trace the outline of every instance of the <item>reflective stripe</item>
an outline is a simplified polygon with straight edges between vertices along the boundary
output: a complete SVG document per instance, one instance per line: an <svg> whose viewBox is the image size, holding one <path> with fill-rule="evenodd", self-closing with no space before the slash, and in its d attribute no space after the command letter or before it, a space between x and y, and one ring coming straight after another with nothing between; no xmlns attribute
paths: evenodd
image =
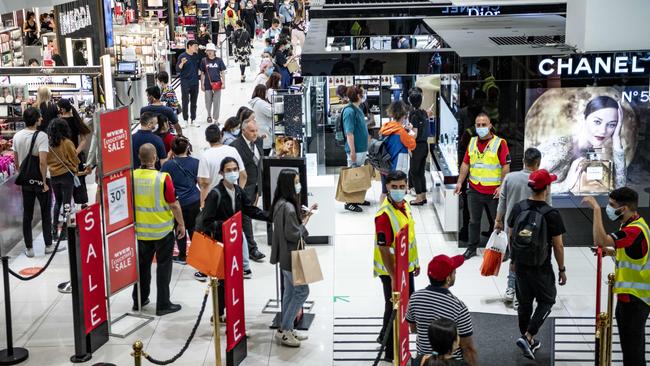
<svg viewBox="0 0 650 366"><path fill-rule="evenodd" d="M152 208L136 206L135 210L141 212L167 212L169 209L169 207Z"/></svg>
<svg viewBox="0 0 650 366"><path fill-rule="evenodd" d="M478 177L470 174L469 179L472 180L480 182L493 182L497 183L501 182L501 177Z"/></svg>
<svg viewBox="0 0 650 366"><path fill-rule="evenodd" d="M173 229L173 226L171 230L170 228L170 231L164 233L154 232L137 232L137 237L139 238L144 237L156 239L160 239L163 238L170 233Z"/></svg>
<svg viewBox="0 0 650 366"><path fill-rule="evenodd" d="M151 224L137 223L135 224L136 228L144 228L159 229L168 227L174 225L174 220L172 219L173 220L162 223Z"/></svg>
<svg viewBox="0 0 650 366"><path fill-rule="evenodd" d="M393 211L388 209L384 206L385 207L382 207L383 212L387 213L389 216L389 218L393 232L396 237L397 233L399 233L400 229L398 225L398 221L397 217Z"/></svg>
<svg viewBox="0 0 650 366"><path fill-rule="evenodd" d="M493 141L490 149L491 151L492 152L496 154L497 153L501 143L501 138L497 137L495 137L495 139Z"/></svg>
<svg viewBox="0 0 650 366"><path fill-rule="evenodd" d="M154 189L154 197L156 197L155 201L154 199L155 207L158 209L162 208L162 206L158 197L162 197L161 194L161 180L162 174L161 172L157 172L155 180Z"/></svg>
<svg viewBox="0 0 650 366"><path fill-rule="evenodd" d="M477 163L473 163L475 164L470 164L470 169L499 169L503 167L499 164L491 164Z"/></svg>
<svg viewBox="0 0 650 366"><path fill-rule="evenodd" d="M623 260L618 262L618 268L626 268L638 271L644 271L642 270L650 271L650 262L646 262L646 263L647 264L643 265L636 264L626 261Z"/></svg>
<svg viewBox="0 0 650 366"><path fill-rule="evenodd" d="M615 287L621 289L619 288L624 288L641 290L650 291L650 284L646 283L628 282L619 282L618 280L615 284Z"/></svg>

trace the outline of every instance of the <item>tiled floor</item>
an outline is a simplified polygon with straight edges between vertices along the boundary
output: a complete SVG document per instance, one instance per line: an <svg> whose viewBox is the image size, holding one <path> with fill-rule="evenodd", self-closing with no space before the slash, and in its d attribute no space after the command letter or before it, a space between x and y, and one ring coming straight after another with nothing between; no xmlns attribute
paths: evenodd
<svg viewBox="0 0 650 366"><path fill-rule="evenodd" d="M333 335L334 317L362 316L367 317L381 316L383 308L380 282L372 277L373 217L380 188L376 183L368 197L374 205L361 214L346 212L341 203L336 206L336 226L332 233L333 245L316 246L326 280L311 286L310 300L314 301L315 320L308 334L310 338L298 349L281 348L273 341L273 331L268 328L273 316L261 313L268 299L275 297L275 269L268 263L252 263L253 279L245 281L246 322L250 337L248 341L248 356L243 365L333 365ZM44 275L30 282L20 282L11 277L11 289L15 345L29 348L30 358L24 365L70 365L69 358L73 353L71 298L57 292L56 285L69 277L67 252L56 254L51 266ZM183 311L156 319L125 339L113 338L93 355L92 364L103 361L122 366L133 364L130 353L132 342L142 340L148 353L159 360L169 358L179 350L187 337L197 316L206 285L194 280L192 267L174 265L171 287L172 301L182 304ZM587 248L566 248L568 284L558 289L558 299L551 316L574 317L592 316L594 312L595 274L595 260ZM479 273L480 259L472 259L458 270L457 283L451 290L464 301L471 311L516 314L500 301L505 291L506 270L497 277L482 278ZM421 264L425 265L436 253L457 254L462 252L453 241L445 240L431 207L418 207L414 211ZM186 353L174 365L215 365L215 358L208 308L194 340ZM242 103L248 100L253 87L252 82L240 83L238 69L232 62L227 87L222 96L222 121L233 115ZM17 247L13 252L10 264L13 269L43 265L45 261L41 242L36 247L37 257L28 260ZM127 290L111 298L112 318L130 310L131 300ZM205 145L203 134L205 123L199 128L185 128L186 133L199 153ZM255 228L262 252L269 253L263 225L258 223ZM420 275L416 280L416 287L421 288L427 285L426 275ZM205 109L199 95L199 120L205 120ZM613 269L613 264L607 260L604 275ZM153 315L154 306L145 307L145 313ZM4 329L0 334L0 344L5 345ZM475 332L490 332L490 329L476 329ZM479 350L479 352L498 352L498 350ZM250 71L247 79L252 80L254 75ZM335 302L333 296L345 297ZM0 306L4 311L4 300Z"/></svg>

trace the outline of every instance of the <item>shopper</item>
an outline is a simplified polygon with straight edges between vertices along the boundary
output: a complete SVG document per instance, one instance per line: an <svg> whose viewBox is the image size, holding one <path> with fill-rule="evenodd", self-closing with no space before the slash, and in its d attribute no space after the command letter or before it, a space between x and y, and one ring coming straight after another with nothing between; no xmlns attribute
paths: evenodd
<svg viewBox="0 0 650 366"><path fill-rule="evenodd" d="M359 106L363 100L364 93L363 89L357 86L349 86L345 92L346 98L350 103L343 108L341 115L342 129L345 136L345 150L347 158L347 167L359 167L365 164L368 147L369 137L365 117ZM360 205L364 206L370 206L369 202L364 200L362 204L350 203L345 203L344 209L354 212L362 212Z"/></svg>
<svg viewBox="0 0 650 366"><path fill-rule="evenodd" d="M71 203L75 180L80 162L72 140L69 125L65 120L59 118L52 120L48 128L49 144L49 151L47 161L50 177L51 186L54 193L55 199L54 208L52 216L52 240L57 240L58 234L58 225L60 221L61 210L65 204ZM67 230L61 230L61 240L67 240Z"/></svg>
<svg viewBox="0 0 650 366"><path fill-rule="evenodd" d="M291 1L292 0L284 0L279 7L278 15L281 22L283 26L290 26L295 16L295 9Z"/></svg>
<svg viewBox="0 0 650 366"><path fill-rule="evenodd" d="M259 129L259 136L261 137L264 156L269 156L272 149L273 141L273 113L271 104L267 97L267 89L265 85L259 84L255 86L252 96L252 98L248 103L249 107L253 110Z"/></svg>
<svg viewBox="0 0 650 366"><path fill-rule="evenodd" d="M189 114L189 122L192 126L196 118L196 112L199 87L199 65L200 59L197 53L198 49L198 43L193 40L187 41L186 51L179 55L176 67L181 82L182 106L182 113L183 119L187 126ZM188 114L188 103L190 108Z"/></svg>
<svg viewBox="0 0 650 366"><path fill-rule="evenodd" d="M262 178L261 173L263 153L262 139L258 137L258 129L254 112L251 117L242 123L241 136L232 142L231 146L236 148L244 163L243 169L245 169L247 178L243 191L251 202L256 203L262 190L261 183ZM265 255L259 250L253 234L252 220L249 216L244 215L242 218L242 224L243 230L248 246L249 258L254 261L258 262L262 262Z"/></svg>
<svg viewBox="0 0 650 366"><path fill-rule="evenodd" d="M379 132L384 139L388 151L391 157L391 170L408 171L409 154L416 146L415 134L411 130L411 126L407 121L407 116L408 112L407 105L401 101L395 101L390 104L387 111L391 121L383 124ZM382 191L381 200L385 197L388 192L386 181L386 174L381 174L382 186Z"/></svg>
<svg viewBox="0 0 650 366"><path fill-rule="evenodd" d="M428 267L429 286L424 289L417 291L410 297L406 316L406 320L410 323L411 332L417 333L417 356L430 355L435 350L427 334L431 323L441 319L451 319L459 330L460 342L460 347L452 352L454 359L464 360L471 366L477 365L477 355L472 338L473 328L470 314L465 304L450 292L450 288L455 284L456 276L456 269L464 263L464 257L460 255L452 257L442 254L436 256L429 262ZM449 352L446 352L438 355L444 355Z"/></svg>
<svg viewBox="0 0 650 366"><path fill-rule="evenodd" d="M427 193L425 174L425 167L429 152L428 138L429 134L429 117L426 111L421 108L422 100L422 93L415 88L408 94L408 101L412 108L409 114L408 120L412 127L415 134L416 147L412 152L410 160L409 175L409 179L416 193L416 199L409 203L413 206L421 206L427 203L426 191Z"/></svg>
<svg viewBox="0 0 650 366"><path fill-rule="evenodd" d="M535 360L535 353L541 346L540 341L534 338L545 320L549 315L556 298L555 277L551 263L551 257L553 253L558 266L559 285L564 286L567 280L564 262L564 251L562 235L566 232L562 218L557 210L546 204L547 196L551 194L551 184L558 178L542 169L531 173L529 177L529 186L533 192L529 199L518 203L513 207L508 219L508 226L512 228L510 233L512 255L516 273L516 295L519 301L518 315L521 337L515 342L526 358ZM533 300L538 304L533 312Z"/></svg>
<svg viewBox="0 0 650 366"><path fill-rule="evenodd" d="M295 57L290 54L288 41L284 40L278 40L274 47L273 51L274 67L275 71L279 73L281 77L280 89L288 89L292 82L292 73L289 71L288 66Z"/></svg>
<svg viewBox="0 0 650 366"><path fill-rule="evenodd" d="M237 182L241 179L241 172L238 159L231 157L226 157L219 162L219 173L224 177L209 193L206 199L202 214L196 224L197 230L212 236L215 240L223 242L222 224L236 213L241 211L242 217L247 216L258 220L269 221L269 214L255 206L248 198L241 187L241 182L237 186ZM243 264L242 262L244 278L250 278L252 274L248 260L249 254L245 238L242 242ZM226 298L223 291L223 280L219 280L219 316L223 319ZM200 281L207 279L203 273L195 272L195 278Z"/></svg>
<svg viewBox="0 0 650 366"><path fill-rule="evenodd" d="M58 109L57 104L53 102L52 98L52 94L50 90L47 86L41 86L38 88L36 100L33 106L39 109L42 120L40 124L38 124L38 130L46 132L48 128L49 124L51 120L58 117Z"/></svg>
<svg viewBox="0 0 650 366"><path fill-rule="evenodd" d="M67 122L70 132L70 138L74 144L77 154L80 155L80 159L85 160L84 156L82 154L89 144L91 131L82 119L75 108L71 103L69 99L62 98L57 101L57 106L59 113L59 117Z"/></svg>
<svg viewBox="0 0 650 366"><path fill-rule="evenodd" d="M507 234L511 229L510 227L504 227L504 218L508 218L514 206L532 195L532 189L528 186L530 174L539 169L541 158L541 152L535 148L528 148L524 153L524 169L520 171L508 173L502 182L494 227L497 232L505 229ZM513 303L513 309L518 310L518 301L516 298L516 277L514 269L514 261L511 261L505 298L506 302ZM551 195L547 195L547 204L551 205Z"/></svg>
<svg viewBox="0 0 650 366"><path fill-rule="evenodd" d="M146 89L147 98L148 98L149 105L143 107L139 110L141 115L148 112L153 113L156 115L161 115L165 116L172 129L173 126L174 132L181 137L183 134L182 128L179 123L177 115L173 109L165 105L161 100L161 89L157 86L151 86Z"/></svg>
<svg viewBox="0 0 650 366"><path fill-rule="evenodd" d="M206 48L209 43L211 43L212 38L209 32L208 32L206 24L200 24L199 27L199 34L196 40L198 40L197 41L199 45L198 55L200 59L204 59L206 56Z"/></svg>
<svg viewBox="0 0 650 366"><path fill-rule="evenodd" d="M301 242L309 235L306 226L313 212L318 207L316 203L304 214L302 213L300 195L302 189L299 176L295 170L289 169L282 169L279 174L273 199L272 207L273 223L272 250L270 260L271 264L278 264L281 270L284 286L282 301L281 323L275 335L276 339L283 345L290 347L299 347L302 342L308 337L299 333L294 329L294 321L309 294L309 285L294 285L293 280L291 252L297 250Z"/></svg>
<svg viewBox="0 0 650 366"><path fill-rule="evenodd" d="M244 165L239 154L235 148L225 145L221 141L221 132L218 126L213 124L208 126L205 131L205 137L211 148L203 151L199 159L198 180L201 193L201 208L205 204L205 199L210 191L222 180L221 169L221 162L227 157L235 158L238 167ZM245 169L239 170L239 186L244 187L247 179Z"/></svg>
<svg viewBox="0 0 650 366"><path fill-rule="evenodd" d="M268 79L266 83L267 91L267 100L271 101L272 102L276 93L281 89L282 77L277 71L273 71L275 72L272 72Z"/></svg>
<svg viewBox="0 0 650 366"><path fill-rule="evenodd" d="M139 151L141 146L147 143L152 144L156 149L158 161L154 164L158 167L165 163L167 156L163 140L152 132L157 128L158 119L156 114L147 111L140 116L140 127L138 131L132 135L132 146L133 168L138 169L141 164L139 157Z"/></svg>
<svg viewBox="0 0 650 366"><path fill-rule="evenodd" d="M267 30L267 29L271 28L272 22L276 17L276 10L274 2L271 0L264 0L261 6L261 12L263 16L263 29Z"/></svg>
<svg viewBox="0 0 650 366"><path fill-rule="evenodd" d="M241 121L236 117L231 117L226 120L223 129L223 136L222 141L224 145L229 145L239 137L241 132Z"/></svg>
<svg viewBox="0 0 650 366"><path fill-rule="evenodd" d="M460 340L456 323L452 319L440 318L430 322L427 331L427 337L432 350L431 354L421 355L419 354L411 363L412 366L468 366L465 362L460 360L454 359L454 352L460 348Z"/></svg>
<svg viewBox="0 0 650 366"><path fill-rule="evenodd" d="M45 246L45 254L53 252L52 239L52 221L51 214L52 204L50 188L51 183L47 177L48 157L48 135L38 129L42 119L38 109L29 106L23 113L23 120L25 124L25 128L19 131L14 135L12 148L14 152L16 170L21 172L21 166L29 156L38 157L39 168L44 184L42 188L33 188L22 186L21 190L23 202L23 223L22 227L25 246L25 255L30 258L34 256L32 225L35 201L38 200L41 212L42 229Z"/></svg>
<svg viewBox="0 0 650 366"><path fill-rule="evenodd" d="M181 209L184 224L187 230L187 234L175 240L179 251L178 256L173 256L173 261L180 264L186 264L186 251L188 236L190 240L195 229L196 218L199 213L200 205L200 192L198 188L198 172L199 160L193 157L189 156L191 146L189 141L186 137L180 136L175 139L172 143L172 158L163 165L161 171L169 174L174 184L175 190ZM178 226L177 220L174 226Z"/></svg>
<svg viewBox="0 0 650 366"><path fill-rule="evenodd" d="M239 11L239 7L235 0L229 0L225 5L222 12L224 20L224 28L228 44L229 56L233 55L233 41L232 34L234 31L236 23L239 19L238 13Z"/></svg>
<svg viewBox="0 0 650 366"><path fill-rule="evenodd" d="M618 222L621 226L619 230L613 233L607 234L604 228L602 215L600 206L593 196L588 196L583 200L593 211L593 239L595 244L602 247L605 255L612 256L616 258L614 293L618 295L615 312L623 358L623 366L646 365L645 343L645 328L650 310L650 270L648 270L648 246L650 235L650 230L644 218L638 214L638 204L639 196L637 192L627 186L613 190L609 195L608 204L605 211L609 220Z"/></svg>
<svg viewBox="0 0 650 366"><path fill-rule="evenodd" d="M208 43L206 47L207 57L202 59L200 66L201 76L201 88L205 93L205 104L208 115L207 121L209 124L214 123L219 123L221 100L221 90L225 88L225 75L226 67L222 59L216 56L216 46L212 43Z"/></svg>
<svg viewBox="0 0 650 366"><path fill-rule="evenodd" d="M248 32L243 26L243 22L239 19L235 24L234 32L232 34L233 41L235 46L235 62L239 64L241 75L241 82L245 82L245 73L246 67L250 66L251 44L251 40L250 36Z"/></svg>
<svg viewBox="0 0 650 366"><path fill-rule="evenodd" d="M25 41L25 45L28 46L36 45L38 42L38 33L37 26L36 17L34 12L28 11L27 14L26 19L23 24L23 30Z"/></svg>
<svg viewBox="0 0 650 366"><path fill-rule="evenodd" d="M305 25L303 20L300 16L296 16L293 20L291 24L291 43L296 50L298 45L301 49L304 47L306 36L306 30Z"/></svg>
<svg viewBox="0 0 650 366"><path fill-rule="evenodd" d="M389 192L388 196L381 204L375 216L375 236L376 240L374 250L374 277L380 277L384 296L384 310L382 327L378 339L379 343L387 336L388 341L384 354L384 359L391 363L393 358L393 331L386 333L392 310L392 292L395 287L395 258L393 251L397 248L396 241L396 236L401 229L408 225L408 237L409 245L408 252L410 293L414 292L414 276L418 275L420 271L415 233L415 225L410 206L404 199L407 188L407 176L402 170L391 171L385 178L386 187Z"/></svg>
<svg viewBox="0 0 650 366"><path fill-rule="evenodd" d="M169 85L169 74L165 71L160 71L156 77L159 87L161 91L161 96L160 101L166 106L171 108L177 115L181 113L181 108L179 103L175 92Z"/></svg>
<svg viewBox="0 0 650 366"><path fill-rule="evenodd" d="M142 166L133 171L134 198L135 208L135 225L138 244L139 284L134 285L132 294L133 304L133 310L138 310L138 291L140 291L141 307L146 306L149 302L151 275L151 265L155 254L156 262L156 287L157 291L156 308L156 315L161 316L179 311L181 306L170 301L170 285L172 270L172 259L174 244L174 220L178 223L175 230L177 238L185 237L185 227L182 213L170 175L156 170L157 153L156 148L151 143L146 143L139 148L138 153Z"/></svg>
<svg viewBox="0 0 650 366"><path fill-rule="evenodd" d="M265 33L264 34L264 38L266 39L270 39L271 41L271 45L274 46L278 39L281 29L280 27L281 23L279 19L277 18L273 18L271 22L271 27L269 28L265 28L267 29Z"/></svg>
<svg viewBox="0 0 650 366"><path fill-rule="evenodd" d="M40 15L40 27L41 33L51 33L55 31L48 13L43 13L41 14Z"/></svg>
<svg viewBox="0 0 650 366"><path fill-rule="evenodd" d="M492 218L496 216L500 186L504 176L510 172L510 154L506 140L497 136L491 131L492 125L488 116L484 113L479 113L475 120L476 131L478 136L472 137L464 156L456 186L455 193L460 194L466 178L469 178L468 202L470 217L468 247L464 254L465 258L469 259L475 256L480 243L482 214L486 207Z"/></svg>
<svg viewBox="0 0 650 366"><path fill-rule="evenodd" d="M169 122L165 116L160 113L157 117L157 126L155 130L155 135L161 138L164 145L167 158L169 158L172 143L176 137L170 131Z"/></svg>
<svg viewBox="0 0 650 366"><path fill-rule="evenodd" d="M251 42L254 38L256 29L257 17L257 13L252 0L247 0L245 6L241 11L241 19L245 28L249 35Z"/></svg>
<svg viewBox="0 0 650 366"><path fill-rule="evenodd" d="M258 85L265 85L270 76L273 72L273 63L271 60L271 55L265 52L262 55L262 60L261 60L259 73L257 75L254 80L253 85L257 86Z"/></svg>

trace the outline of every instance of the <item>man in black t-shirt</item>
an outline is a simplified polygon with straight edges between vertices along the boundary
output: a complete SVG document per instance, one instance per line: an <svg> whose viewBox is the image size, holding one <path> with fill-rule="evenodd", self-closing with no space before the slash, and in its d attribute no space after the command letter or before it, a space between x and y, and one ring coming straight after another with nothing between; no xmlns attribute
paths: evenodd
<svg viewBox="0 0 650 366"><path fill-rule="evenodd" d="M177 134L175 135L182 136L182 129L178 121L177 115L173 109L165 105L161 100L161 89L157 86L151 86L146 89L146 93L149 101L149 105L141 108L140 113L141 115L148 112L157 115L164 115L168 120L170 124L170 129Z"/></svg>
<svg viewBox="0 0 650 366"><path fill-rule="evenodd" d="M548 249L548 254L543 264L539 266L524 265L520 262L526 262L524 258L517 257L514 249L512 254L516 275L516 295L519 300L518 316L520 331L522 335L516 342L517 346L521 349L525 357L535 360L535 353L541 346L539 340L533 339L550 313L556 297L555 277L551 261L551 254L554 254L558 267L559 285L566 285L566 269L564 265L564 251L562 235L566 232L562 218L557 210L552 209L544 215L544 223L547 231L546 236L549 242ZM527 201L523 201L514 206L508 218L508 228L515 228L519 216L527 206L531 209L540 212L547 206L546 197L551 194L551 183L558 179L556 175L550 174L544 168L530 174L528 186L533 190L533 194ZM533 301L537 301L537 306L533 314ZM514 237L513 229L509 229L510 238Z"/></svg>

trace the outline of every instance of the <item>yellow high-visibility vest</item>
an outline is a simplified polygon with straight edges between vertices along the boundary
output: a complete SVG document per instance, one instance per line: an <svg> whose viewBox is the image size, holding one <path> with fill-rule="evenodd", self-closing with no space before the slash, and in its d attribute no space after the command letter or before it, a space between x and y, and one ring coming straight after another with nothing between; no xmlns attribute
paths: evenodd
<svg viewBox="0 0 650 366"><path fill-rule="evenodd" d="M491 121L498 121L500 116L498 106L498 101L490 101L489 94L490 89L495 88L499 93L499 88L496 83L496 79L493 75L489 75L491 76L486 77L482 84L481 89L485 94L487 98L487 102L483 107L486 111Z"/></svg>
<svg viewBox="0 0 650 366"><path fill-rule="evenodd" d="M393 233L393 242L386 244L390 246L390 250L393 255L396 245L396 236L403 227L408 223L408 230L409 250L408 254L409 266L409 272L413 272L416 267L419 267L418 254L414 226L414 221L411 212L411 208L408 202L404 202L406 215L394 207L386 197L374 218L376 218L386 213L390 220ZM385 275L389 275L384 265L379 248L379 246L375 245L374 252L374 276ZM375 243L378 241L375 233Z"/></svg>
<svg viewBox="0 0 650 366"><path fill-rule="evenodd" d="M169 205L166 201L164 195L164 186L167 173L157 171L150 169L136 169L133 174L134 180L135 220L135 227L138 240L160 240L173 231L174 223L174 218Z"/></svg>
<svg viewBox="0 0 650 366"><path fill-rule="evenodd" d="M483 153L480 152L478 146L478 137L472 137L468 146L468 152L470 161L469 168L469 179L472 184L486 186L500 186L502 177L502 166L498 154L502 139L494 135L486 147Z"/></svg>
<svg viewBox="0 0 650 366"><path fill-rule="evenodd" d="M619 294L629 294L637 297L650 305L650 264L648 261L648 251L642 259L634 259L629 257L626 253L625 248L620 248L616 250L616 264L614 293ZM650 239L650 231L645 220L641 217L627 225L633 227L638 227L642 232L646 239L646 241Z"/></svg>

